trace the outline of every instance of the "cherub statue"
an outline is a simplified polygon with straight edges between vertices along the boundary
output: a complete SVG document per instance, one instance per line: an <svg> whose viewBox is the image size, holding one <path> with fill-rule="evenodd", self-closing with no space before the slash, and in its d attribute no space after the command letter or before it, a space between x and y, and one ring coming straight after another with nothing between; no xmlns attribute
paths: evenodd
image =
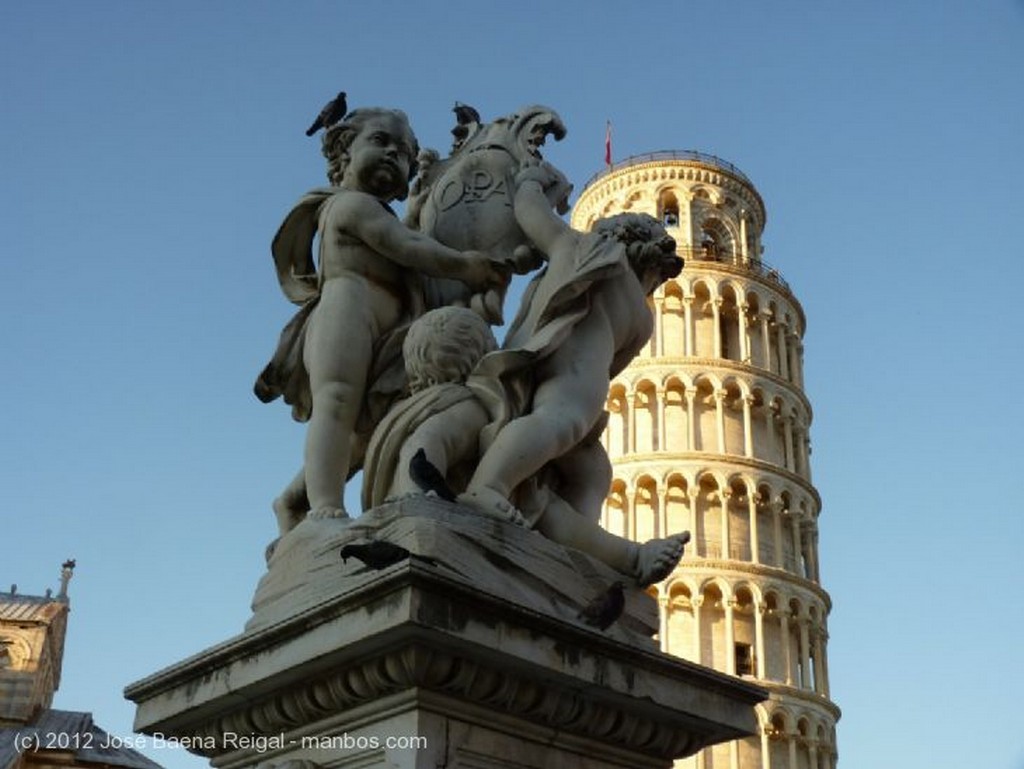
<svg viewBox="0 0 1024 769"><path fill-rule="evenodd" d="M576 232L552 211L550 197L565 185L561 174L546 162L523 169L516 179L515 214L522 229L541 252L547 255L548 265L530 284L502 349L483 360L476 374L495 388L494 403L508 405L507 420L500 420L462 499L483 512L501 516L514 515L511 498L518 486L550 464L578 454L574 460L595 468L594 452L601 447L595 440L583 441L601 426L610 379L621 372L649 339L654 325L646 299L659 284L681 272L682 261L675 253L675 242L654 218L640 214L623 214L598 221L591 233ZM593 501L569 500L585 514L593 508ZM607 486L598 490L602 500Z"/></svg>
<svg viewBox="0 0 1024 769"><path fill-rule="evenodd" d="M411 474L415 455L422 451L428 461L454 490L463 489L481 452L480 436L495 416L488 407L489 392L482 397L476 372L480 361L493 353L496 343L487 323L476 313L466 308L448 307L428 312L411 326L402 346L412 395L395 404L373 434L367 451L362 501L366 510L389 500L422 493L420 482ZM645 586L666 578L681 558L688 533L636 543L603 530L595 517L586 517L570 505L549 483L551 477L539 476L530 483L530 523L550 539L588 553ZM588 478L597 482L601 498L607 493L609 477L601 488L601 478Z"/></svg>
<svg viewBox="0 0 1024 769"><path fill-rule="evenodd" d="M353 449L357 442L357 422L365 410L367 392L379 370L381 352L393 335L424 311L420 275L453 278L480 292L506 282L507 270L478 251L458 251L402 224L387 204L407 197L410 179L415 175L418 145L404 112L373 108L355 110L325 134L323 142L332 187L307 194L286 218L272 245L279 279L286 296L303 307L283 333L275 357L258 378L255 390L264 402L283 395L298 420L309 419L303 469L274 505L282 535L297 523L307 508L313 517L347 517L342 497L346 479L354 468ZM314 268L310 246L316 233L319 237L319 272Z"/></svg>

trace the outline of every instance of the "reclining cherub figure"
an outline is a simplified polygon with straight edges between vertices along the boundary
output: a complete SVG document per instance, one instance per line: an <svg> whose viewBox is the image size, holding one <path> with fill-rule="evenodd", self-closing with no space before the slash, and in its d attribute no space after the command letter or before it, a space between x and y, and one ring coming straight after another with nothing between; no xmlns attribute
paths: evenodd
<svg viewBox="0 0 1024 769"><path fill-rule="evenodd" d="M473 310L451 307L431 311L411 325L403 347L412 395L396 404L376 429L367 450L362 502L366 510L391 499L424 493L409 471L414 457L420 450L453 488L461 491L474 469L482 448L482 436L494 422L489 389L482 387L474 368L497 347L489 326ZM571 506L557 489L557 472L550 468L524 484L523 498L529 501L529 523L552 540L588 553L645 586L666 578L680 561L688 532L639 544L608 532L599 526L596 516L585 516ZM591 498L603 497L609 486L608 478ZM588 447L586 463L594 459Z"/></svg>

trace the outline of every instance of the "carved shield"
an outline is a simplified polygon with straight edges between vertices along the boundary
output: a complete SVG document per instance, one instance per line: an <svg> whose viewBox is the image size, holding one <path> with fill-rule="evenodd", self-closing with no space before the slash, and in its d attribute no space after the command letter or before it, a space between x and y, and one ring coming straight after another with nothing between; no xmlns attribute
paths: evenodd
<svg viewBox="0 0 1024 769"><path fill-rule="evenodd" d="M483 250L498 256L507 254L510 258L515 247L523 243L525 238L515 220L513 208L514 178L520 163L504 148L483 147L475 151L460 153L444 164L443 172L434 184L421 214L421 225L425 233L457 250Z"/></svg>
<svg viewBox="0 0 1024 769"><path fill-rule="evenodd" d="M475 126L448 158L432 167L425 183L429 188L419 213L419 226L422 231L450 247L460 250L479 250L506 262L519 273L537 265L527 258L529 245L515 218L513 206L516 174L524 164L540 160L539 148L549 134L560 140L565 134L565 128L556 112L536 105L482 126ZM507 285L486 299L472 297L469 288L455 280L433 280L427 287L429 307L456 304L475 307L490 323L502 323L501 307Z"/></svg>

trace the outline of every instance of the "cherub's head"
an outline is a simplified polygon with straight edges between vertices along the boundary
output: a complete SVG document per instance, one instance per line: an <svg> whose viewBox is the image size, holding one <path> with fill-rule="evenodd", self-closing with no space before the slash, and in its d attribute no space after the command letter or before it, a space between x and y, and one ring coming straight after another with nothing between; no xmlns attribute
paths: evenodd
<svg viewBox="0 0 1024 769"><path fill-rule="evenodd" d="M365 190L382 198L403 200L408 196L409 182L417 174L419 146L405 113L399 110L380 108L361 108L348 113L342 121L326 131L323 138L322 151L328 162L328 179L332 185L340 185L351 165L363 177L364 165L371 171L376 168L396 178L383 181L364 180L360 187L387 186L386 190L369 189ZM390 157L390 149L394 149L394 156Z"/></svg>
<svg viewBox="0 0 1024 769"><path fill-rule="evenodd" d="M624 213L598 220L593 227L593 232L606 233L626 246L629 263L648 293L665 281L678 275L683 268L683 259L676 254L676 243L658 220L646 214Z"/></svg>
<svg viewBox="0 0 1024 769"><path fill-rule="evenodd" d="M414 322L410 327L403 345L403 354L411 391L415 392L433 384L464 381L482 357L497 348L497 343L489 325L471 309L456 307L445 307L430 311Z"/></svg>

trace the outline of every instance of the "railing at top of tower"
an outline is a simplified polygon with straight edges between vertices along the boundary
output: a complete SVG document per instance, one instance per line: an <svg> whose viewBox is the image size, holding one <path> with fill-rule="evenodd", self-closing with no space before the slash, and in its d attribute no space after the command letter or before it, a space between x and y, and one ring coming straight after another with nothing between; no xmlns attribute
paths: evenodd
<svg viewBox="0 0 1024 769"><path fill-rule="evenodd" d="M584 186L584 190L598 179L612 172L631 166L643 163L670 160L685 160L703 163L719 168L735 176L753 187L753 182L733 164L719 157L693 150L663 150L650 153L631 156L615 163L596 173L589 178Z"/></svg>
<svg viewBox="0 0 1024 769"><path fill-rule="evenodd" d="M791 292L789 284L781 275L778 270L759 258L750 257L745 258L740 254L723 253L718 248L702 246L681 246L676 249L678 254L683 257L684 262L694 261L719 263L747 270L778 284L786 290Z"/></svg>

